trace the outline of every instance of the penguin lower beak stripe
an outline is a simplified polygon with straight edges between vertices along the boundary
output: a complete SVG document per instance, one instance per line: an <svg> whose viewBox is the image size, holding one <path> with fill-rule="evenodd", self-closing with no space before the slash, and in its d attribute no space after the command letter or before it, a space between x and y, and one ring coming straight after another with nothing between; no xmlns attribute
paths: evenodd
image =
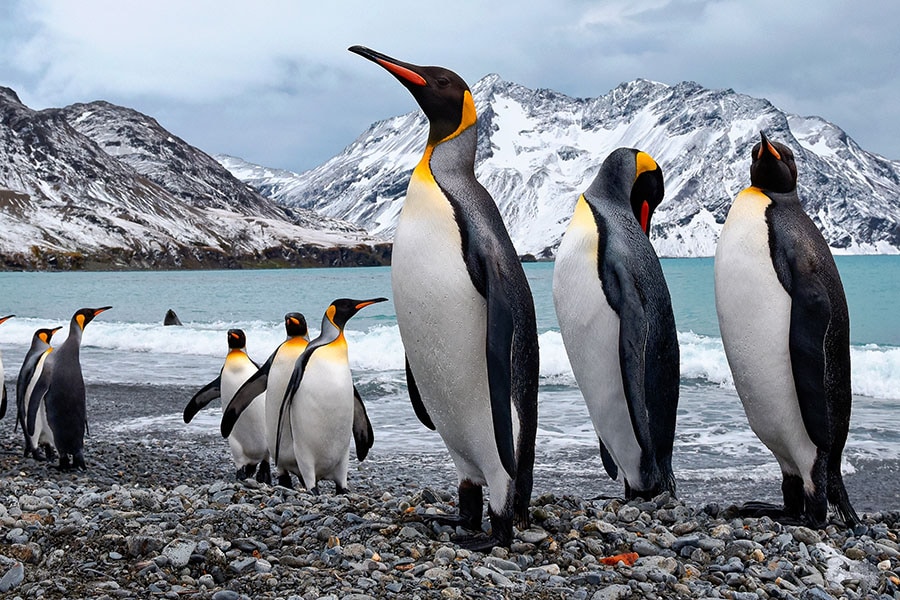
<svg viewBox="0 0 900 600"><path fill-rule="evenodd" d="M359 310L365 307L375 303L384 302L388 300L387 298L377 298L375 299L363 301L359 303L355 306L356 310Z"/></svg>
<svg viewBox="0 0 900 600"><path fill-rule="evenodd" d="M640 224L645 233L649 236L649 231L650 217L649 219L650 208L649 204L646 200L641 204Z"/></svg>
<svg viewBox="0 0 900 600"><path fill-rule="evenodd" d="M112 306L105 306L107 307L103 307L96 309L94 309L94 315L95 317L101 313L106 311L112 308Z"/></svg>
<svg viewBox="0 0 900 600"><path fill-rule="evenodd" d="M771 143L767 140L766 143L767 150L773 155L776 159L781 160L781 157L779 152L775 149Z"/></svg>
<svg viewBox="0 0 900 600"><path fill-rule="evenodd" d="M377 63L396 76L401 78L415 85L422 86L428 85L423 77L409 69L386 61L382 59L376 59Z"/></svg>

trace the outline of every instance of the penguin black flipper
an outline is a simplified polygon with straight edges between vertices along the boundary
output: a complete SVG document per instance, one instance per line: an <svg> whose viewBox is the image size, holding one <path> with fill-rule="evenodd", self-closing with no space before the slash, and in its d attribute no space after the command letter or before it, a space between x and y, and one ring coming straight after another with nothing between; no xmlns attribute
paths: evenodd
<svg viewBox="0 0 900 600"><path fill-rule="evenodd" d="M361 462L365 459L374 442L374 433L363 402L357 389L354 385L354 400L353 423L352 428L356 451L357 458Z"/></svg>
<svg viewBox="0 0 900 600"><path fill-rule="evenodd" d="M206 385L194 395L186 406L183 413L183 419L185 423L190 423L194 416L203 408L208 405L211 401L221 397L221 372L218 377Z"/></svg>
<svg viewBox="0 0 900 600"><path fill-rule="evenodd" d="M405 367L408 391L413 408L416 415L420 422L430 430L435 430L436 428L427 411L415 382L407 357L405 357Z"/></svg>
<svg viewBox="0 0 900 600"><path fill-rule="evenodd" d="M269 371L278 350L278 348L256 372L241 385L224 410L220 428L221 435L226 438L230 435L239 417L255 398L266 391Z"/></svg>
<svg viewBox="0 0 900 600"><path fill-rule="evenodd" d="M677 393L677 385L669 385L678 378L678 344L658 347L656 356L646 357L645 352L651 332L651 318L660 330L673 329L675 324L661 314L648 314L645 308L642 294L628 270L621 265L612 266L615 302L610 303L618 313L620 323L619 350L623 384L634 434L643 454L641 469L652 480L647 482L653 486L649 491L654 493L664 490L674 492L674 482L670 461L674 435L677 402L666 395L669 389ZM647 417L654 414L653 420Z"/></svg>
<svg viewBox="0 0 900 600"><path fill-rule="evenodd" d="M5 416L7 408L7 391L6 387L5 383L0 383L0 387L2 387L2 392L0 392L0 420Z"/></svg>
<svg viewBox="0 0 900 600"><path fill-rule="evenodd" d="M845 309L832 305L828 291L829 286L841 285L839 281L823 281L824 273L818 269L805 269L806 265L827 262L828 248L815 248L812 241L803 242L781 232L808 229L814 230L804 236L801 230L800 237L809 240L819 239L818 230L800 206L796 192L781 194L765 192L774 200L766 212L773 249L773 263L778 279L791 298L789 345L792 372L802 418L808 435L815 446L824 451L830 451L835 428L829 416L849 419L850 391L835 395L826 390L826 368L831 357L827 356L829 328L833 326L833 318L847 318ZM836 410L827 406L830 398L847 397L846 407L838 406ZM779 221L786 216L795 227L789 227Z"/></svg>
<svg viewBox="0 0 900 600"><path fill-rule="evenodd" d="M603 440L598 436L598 440L600 447L601 457L602 463L607 473L612 480L616 480L618 476L618 467L604 444Z"/></svg>
<svg viewBox="0 0 900 600"><path fill-rule="evenodd" d="M513 433L511 392L512 382L512 344L514 321L508 299L508 295L502 288L502 279L498 265L494 262L488 259L485 292L487 303L487 319L486 352L488 378L495 439L501 463L511 478L515 478L516 468L515 442Z"/></svg>

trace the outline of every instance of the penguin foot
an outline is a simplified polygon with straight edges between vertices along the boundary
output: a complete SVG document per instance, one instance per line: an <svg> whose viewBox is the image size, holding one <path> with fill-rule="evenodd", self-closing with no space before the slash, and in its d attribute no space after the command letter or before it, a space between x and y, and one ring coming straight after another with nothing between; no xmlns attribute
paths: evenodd
<svg viewBox="0 0 900 600"><path fill-rule="evenodd" d="M43 453L46 461L51 461L55 460L57 456L54 448L49 444L42 444Z"/></svg>
<svg viewBox="0 0 900 600"><path fill-rule="evenodd" d="M337 486L336 484L336 495L344 495L349 493L350 491L348 487L345 487L338 484Z"/></svg>
<svg viewBox="0 0 900 600"><path fill-rule="evenodd" d="M293 489L293 484L290 473L285 472L277 476L277 485L289 489Z"/></svg>
<svg viewBox="0 0 900 600"><path fill-rule="evenodd" d="M480 516L457 514L459 515L423 515L423 520L430 523L435 523L442 526L459 527L472 531L482 531L482 520Z"/></svg>
<svg viewBox="0 0 900 600"><path fill-rule="evenodd" d="M235 474L236 478L238 481L242 481L248 478L248 476L249 476L247 472L246 467L242 467L238 469L237 469Z"/></svg>
<svg viewBox="0 0 900 600"><path fill-rule="evenodd" d="M318 496L320 495L320 491L317 485L310 488L309 487L308 492L314 496Z"/></svg>
<svg viewBox="0 0 900 600"><path fill-rule="evenodd" d="M743 504L739 507L738 512L741 517L757 518L768 517L784 525L807 525L807 521L799 516L790 514L781 506L771 503L756 501L752 501Z"/></svg>
<svg viewBox="0 0 900 600"><path fill-rule="evenodd" d="M272 482L271 471L270 466L268 460L263 460L265 461L260 462L256 477L257 482L266 484L270 486Z"/></svg>
<svg viewBox="0 0 900 600"><path fill-rule="evenodd" d="M492 535L481 534L470 536L461 536L453 539L452 541L461 548L474 552L489 553L494 547L501 546L509 546L508 542L504 544L503 542Z"/></svg>

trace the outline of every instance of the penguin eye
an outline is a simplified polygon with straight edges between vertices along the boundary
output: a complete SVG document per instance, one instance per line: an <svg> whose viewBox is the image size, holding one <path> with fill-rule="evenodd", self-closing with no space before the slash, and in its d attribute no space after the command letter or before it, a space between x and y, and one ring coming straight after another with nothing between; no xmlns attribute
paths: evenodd
<svg viewBox="0 0 900 600"><path fill-rule="evenodd" d="M436 82L438 86L444 88L449 86L450 84L450 80L446 77L441 76L441 77L436 78Z"/></svg>

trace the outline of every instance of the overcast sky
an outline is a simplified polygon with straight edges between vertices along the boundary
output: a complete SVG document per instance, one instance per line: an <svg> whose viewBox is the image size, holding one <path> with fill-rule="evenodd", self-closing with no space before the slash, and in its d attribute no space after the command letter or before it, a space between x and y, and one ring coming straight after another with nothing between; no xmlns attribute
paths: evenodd
<svg viewBox="0 0 900 600"><path fill-rule="evenodd" d="M840 126L865 149L900 160L900 3L894 0L797 2L792 0L562 0L417 2L340 1L331 2L207 0L103 1L3 0L0 4L0 84L14 89L26 105L39 109L101 99L140 110L156 118L167 129L209 153L228 153L262 165L301 171L323 163L353 141L372 122L413 110L416 106L407 91L384 70L345 49L359 43L411 63L447 66L472 84L489 72L531 88L549 88L575 97L601 96L623 81L645 78L672 84L687 80L765 98L789 113L820 116Z"/></svg>

